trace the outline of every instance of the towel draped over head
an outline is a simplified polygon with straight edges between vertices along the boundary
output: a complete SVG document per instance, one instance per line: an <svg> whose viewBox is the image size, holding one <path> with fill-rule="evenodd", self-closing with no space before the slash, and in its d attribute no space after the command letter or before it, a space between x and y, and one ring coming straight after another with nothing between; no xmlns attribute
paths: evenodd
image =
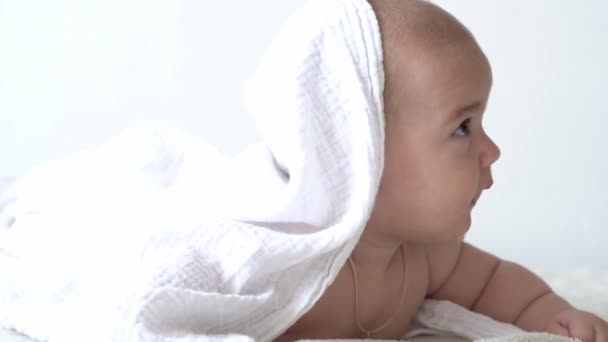
<svg viewBox="0 0 608 342"><path fill-rule="evenodd" d="M312 307L335 278L357 242L372 209L382 172L384 135L382 46L378 23L370 4L364 0L311 0L296 12L281 30L251 84L246 101L259 126L264 142L251 146L236 157L225 157L197 138L157 123L133 127L100 148L47 164L21 176L12 189L16 199L10 227L0 228L0 325L21 331L31 336L50 341L192 341L229 338L269 340L279 335Z"/></svg>

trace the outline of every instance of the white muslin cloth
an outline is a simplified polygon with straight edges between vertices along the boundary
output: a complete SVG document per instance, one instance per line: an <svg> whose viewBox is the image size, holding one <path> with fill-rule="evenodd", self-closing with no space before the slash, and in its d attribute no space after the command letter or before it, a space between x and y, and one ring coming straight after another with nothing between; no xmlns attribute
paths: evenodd
<svg viewBox="0 0 608 342"><path fill-rule="evenodd" d="M426 299L418 311L414 320L413 328L405 337L410 337L422 334L428 334L438 336L455 336L473 341L496 338L504 338L523 335L527 333L519 328L510 324L500 322L488 317L468 310L458 305L448 301L441 301Z"/></svg>
<svg viewBox="0 0 608 342"><path fill-rule="evenodd" d="M250 88L247 101L261 131L263 143L252 146L236 157L227 157L193 136L155 123L132 128L101 147L41 166L20 177L9 191L15 198L9 225L0 230L0 325L42 340L62 342L79 341L198 341L219 339L268 341L277 336L313 305L332 282L358 240L373 205L382 170L384 134L382 45L378 24L371 6L364 0L312 0L291 17L277 37Z"/></svg>

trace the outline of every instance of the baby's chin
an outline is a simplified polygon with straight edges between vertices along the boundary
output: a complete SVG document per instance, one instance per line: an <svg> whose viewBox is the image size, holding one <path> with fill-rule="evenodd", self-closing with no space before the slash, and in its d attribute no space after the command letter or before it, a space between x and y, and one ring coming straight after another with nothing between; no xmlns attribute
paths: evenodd
<svg viewBox="0 0 608 342"><path fill-rule="evenodd" d="M471 226L471 219L469 215L458 222L454 222L443 226L441 228L437 228L435 237L434 241L439 242L458 240L462 239L464 235L468 232Z"/></svg>
<svg viewBox="0 0 608 342"><path fill-rule="evenodd" d="M456 231L454 232L455 236L459 236L461 237L463 236L470 230L472 222L470 214L466 215L463 221L464 221L460 227L454 230Z"/></svg>
<svg viewBox="0 0 608 342"><path fill-rule="evenodd" d="M428 243L436 243L452 241L457 240L461 240L470 228L471 224L469 218L468 222L462 222L454 223L438 226L427 227L423 232L419 232L416 237L411 237L405 240L415 240L419 242Z"/></svg>

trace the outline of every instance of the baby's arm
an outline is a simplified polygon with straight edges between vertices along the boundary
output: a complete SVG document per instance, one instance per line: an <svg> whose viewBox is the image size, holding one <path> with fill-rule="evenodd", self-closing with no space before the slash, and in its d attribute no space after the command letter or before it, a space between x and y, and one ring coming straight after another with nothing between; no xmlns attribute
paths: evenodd
<svg viewBox="0 0 608 342"><path fill-rule="evenodd" d="M427 252L431 275L429 293L430 298L449 300L474 311L504 322L508 322L530 331L541 331L546 330L552 318L561 312L573 309L571 305L554 293L544 281L525 268L512 262L505 261L465 243L459 241L428 247Z"/></svg>
<svg viewBox="0 0 608 342"><path fill-rule="evenodd" d="M577 338L584 341L608 342L608 323L597 316L587 312L577 310L551 290L545 282L524 267L498 258L460 241L455 241L431 246L426 248L429 267L429 297L448 300L501 321L511 323L530 331L547 331L551 333Z"/></svg>

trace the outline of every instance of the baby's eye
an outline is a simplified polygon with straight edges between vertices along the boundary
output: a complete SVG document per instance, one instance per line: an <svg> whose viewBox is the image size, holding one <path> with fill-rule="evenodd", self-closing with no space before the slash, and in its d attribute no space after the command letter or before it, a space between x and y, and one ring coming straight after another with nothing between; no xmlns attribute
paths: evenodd
<svg viewBox="0 0 608 342"><path fill-rule="evenodd" d="M459 126L454 133L455 135L462 136L467 136L471 133L470 128L470 119L468 118L462 122Z"/></svg>

